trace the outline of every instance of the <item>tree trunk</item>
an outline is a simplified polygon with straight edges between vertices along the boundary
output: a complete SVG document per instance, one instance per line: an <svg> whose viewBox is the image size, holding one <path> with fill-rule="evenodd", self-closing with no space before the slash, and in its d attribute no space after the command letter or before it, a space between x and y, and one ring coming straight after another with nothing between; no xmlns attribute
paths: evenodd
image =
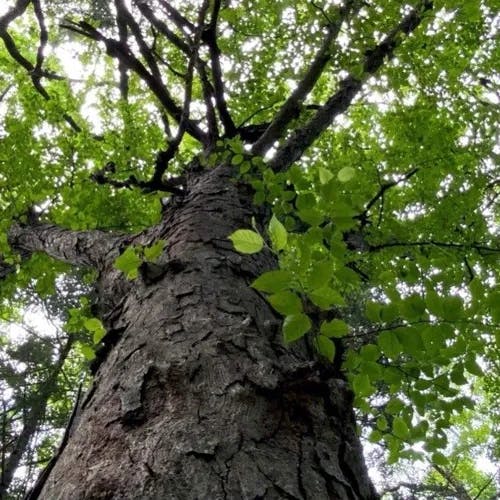
<svg viewBox="0 0 500 500"><path fill-rule="evenodd" d="M84 248L88 255L80 261L92 261L92 237L105 251L106 258L101 263L98 289L100 314L107 329L106 356L98 368L92 388L82 402L67 444L45 483L40 498L49 499L255 499L259 498L334 499L365 499L377 497L367 475L352 409L352 396L340 373L333 374L312 358L304 344L290 348L282 344L278 320L262 296L248 286L255 277L273 265L272 257L264 252L255 256L242 256L234 252L227 236L237 228L248 227L251 215L251 193L234 179L226 166L190 176L186 196L168 208L161 223L135 238L115 238L114 250L97 233L68 239L76 253ZM146 244L160 239L167 240L165 251L156 264L143 264L139 278L127 282L112 264L124 244ZM14 245L30 247L19 228L11 236ZM59 257L72 260L66 248Z"/></svg>

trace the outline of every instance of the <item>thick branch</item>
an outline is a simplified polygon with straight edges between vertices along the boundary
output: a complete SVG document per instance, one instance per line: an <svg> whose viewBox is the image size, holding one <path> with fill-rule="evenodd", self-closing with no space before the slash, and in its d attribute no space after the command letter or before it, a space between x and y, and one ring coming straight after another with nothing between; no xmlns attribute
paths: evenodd
<svg viewBox="0 0 500 500"><path fill-rule="evenodd" d="M182 114L176 136L170 143L166 151L163 151L158 155L154 174L150 182L154 184L166 184L162 179L165 172L168 166L168 162L173 158L177 151L181 142L186 129L186 125L188 124L192 97L192 88L195 64L199 57L198 53L200 45L202 32L205 18L209 4L209 0L205 0L199 12L198 26L195 35L191 50L191 56L188 65L186 77L184 102Z"/></svg>
<svg viewBox="0 0 500 500"><path fill-rule="evenodd" d="M209 138L208 143L213 143L218 136L218 131L214 107L212 103L212 97L217 104L219 102L214 89L208 78L207 71L207 63L200 58L196 53L196 68L200 78L202 86L205 104L207 111L207 122L209 134ZM158 32L162 34L175 46L190 58L192 57L192 51L190 46L172 31L168 27L164 22L156 17L149 5L145 3L138 3L138 7L144 16ZM224 112L219 110L223 124L226 124L223 117ZM231 118L229 117L231 123Z"/></svg>
<svg viewBox="0 0 500 500"><path fill-rule="evenodd" d="M120 76L119 86L121 98L125 101L129 100L128 99L129 87L129 79L127 67L122 61L118 61L118 68ZM124 46L126 46L128 42L128 30L127 26L126 21L120 11L117 8L117 13L116 20L118 28L119 38L120 43Z"/></svg>
<svg viewBox="0 0 500 500"><path fill-rule="evenodd" d="M212 16L208 27L203 34L203 41L208 45L209 49L212 75L215 94L215 99L218 112L225 130L225 135L232 138L237 132L235 124L229 112L225 98L224 84L222 76L222 70L220 62L221 52L217 42L217 22L221 5L221 0L214 0L213 5Z"/></svg>
<svg viewBox="0 0 500 500"><path fill-rule="evenodd" d="M93 267L99 267L110 254L118 253L117 242L117 237L112 236L105 232L97 230L87 231L74 231L48 224L31 224L23 225L15 222L11 227L8 233L9 243L14 250L22 252L42 252L61 261L74 265Z"/></svg>
<svg viewBox="0 0 500 500"><path fill-rule="evenodd" d="M160 4L165 10L167 14L183 33L187 30L192 33L194 33L196 29L195 25L186 18L176 9L168 2L164 0L160 0Z"/></svg>
<svg viewBox="0 0 500 500"><path fill-rule="evenodd" d="M89 176L92 180L99 184L107 184L119 189L124 188L138 188L142 190L146 193L157 192L166 192L182 196L186 193L182 187L185 183L185 179L181 176L168 179L162 177L168 166L168 162L173 156L173 154L167 154L169 151L160 151L157 156L155 164L155 171L151 180L145 181L138 179L132 175L127 180L116 180L108 176L106 169L102 169Z"/></svg>
<svg viewBox="0 0 500 500"><path fill-rule="evenodd" d="M274 157L269 164L276 171L283 171L300 158L303 153L333 122L336 117L347 110L354 98L360 91L364 82L370 75L375 73L384 63L385 59L390 57L401 42L401 34L409 35L419 26L425 13L432 8L432 2L428 0L421 0L418 7L414 9L375 47L367 51L363 65L363 74L357 77L349 75L339 83L339 90L329 98L326 102L304 126L294 131L289 138L277 151Z"/></svg>
<svg viewBox="0 0 500 500"><path fill-rule="evenodd" d="M157 80L159 85L164 86L159 68L156 62L153 52L148 46L142 35L140 27L134 19L127 8L126 8L124 0L115 0L115 4L117 11L117 22L121 29L125 29L129 27L138 45L141 54L155 79Z"/></svg>
<svg viewBox="0 0 500 500"><path fill-rule="evenodd" d="M190 55L190 50L189 45L180 38L180 37L170 30L166 24L155 16L150 6L144 2L139 2L138 7L140 11L148 21L174 45L187 55Z"/></svg>
<svg viewBox="0 0 500 500"><path fill-rule="evenodd" d="M96 41L104 43L108 55L122 62L125 66L133 71L142 79L157 98L168 113L178 122L182 119L182 110L174 100L167 89L154 75L150 73L142 63L135 57L127 46L123 46L119 41L106 37L92 26L85 21L75 22L67 21L62 27L73 31ZM201 130L194 121L190 120L186 123L186 131L192 136L204 144L207 142L207 134Z"/></svg>
<svg viewBox="0 0 500 500"><path fill-rule="evenodd" d="M288 124L297 117L304 101L314 87L331 58L331 53L333 44L340 32L341 27L352 12L354 1L346 1L346 5L340 10L338 19L334 22L329 24L327 28L328 30L322 44L302 79L298 84L296 88L282 106L265 132L255 144L252 149L252 153L258 155L264 155L267 150L272 146L274 142L282 136Z"/></svg>

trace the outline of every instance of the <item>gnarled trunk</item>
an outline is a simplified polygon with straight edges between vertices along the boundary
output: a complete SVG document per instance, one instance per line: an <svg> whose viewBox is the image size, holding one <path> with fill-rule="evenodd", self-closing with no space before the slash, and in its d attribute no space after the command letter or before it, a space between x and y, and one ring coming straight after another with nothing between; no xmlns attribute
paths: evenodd
<svg viewBox="0 0 500 500"><path fill-rule="evenodd" d="M330 374L308 355L306 346L284 347L280 337L279 322L262 297L247 285L273 263L270 255L242 256L234 252L226 236L236 229L249 226L251 194L232 180L226 166L192 176L184 199L168 208L161 224L136 238L116 239L114 251L101 241L106 257L101 263L99 286L99 308L108 331L105 341L108 351L97 371L94 384L80 405L68 442L42 488L41 499L121 498L184 499L294 498L301 499L365 499L377 497L367 476L353 418L351 394L340 374ZM143 264L139 278L128 283L112 265L122 243L148 243L159 239L167 240L163 256L154 264ZM91 233L77 243L91 252ZM20 245L21 234L10 237Z"/></svg>

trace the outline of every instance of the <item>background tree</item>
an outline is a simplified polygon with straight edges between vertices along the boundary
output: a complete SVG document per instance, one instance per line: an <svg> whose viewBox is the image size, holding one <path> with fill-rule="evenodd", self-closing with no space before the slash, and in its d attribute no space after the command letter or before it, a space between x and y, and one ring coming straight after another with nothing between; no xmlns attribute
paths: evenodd
<svg viewBox="0 0 500 500"><path fill-rule="evenodd" d="M6 317L13 313L15 292L34 285L39 293L48 294L69 264L94 285L90 303L68 313L64 331L91 363L93 385L79 402L60 449L29 498L376 498L363 461L353 409L370 440L383 445L389 463L426 455L436 468L446 471L447 430L455 415L475 405L459 388L494 364L500 314L498 280L498 177L495 126L498 117L497 24L493 1L358 2L212 1L195 2L131 1L67 3L18 0L7 5L0 19L2 79L2 141L0 145L2 296ZM74 336L83 329L93 338Z"/></svg>

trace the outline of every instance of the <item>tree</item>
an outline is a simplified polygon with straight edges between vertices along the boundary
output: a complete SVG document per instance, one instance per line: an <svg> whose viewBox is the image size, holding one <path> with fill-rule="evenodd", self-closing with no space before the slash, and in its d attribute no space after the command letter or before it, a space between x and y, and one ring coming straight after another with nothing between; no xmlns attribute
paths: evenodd
<svg viewBox="0 0 500 500"><path fill-rule="evenodd" d="M303 2L246 0L229 2L106 1L70 3L16 0L1 15L3 136L1 145L2 269L5 314L12 314L14 292L36 282L38 294L50 294L69 264L95 283L91 304L69 314L65 331L88 330L93 341L78 341L80 351L91 359L93 383L78 403L59 452L31 493L30 498L377 498L364 464L355 417L386 448L389 462L416 456L421 442L436 466L445 467L446 430L453 415L474 403L459 392L470 374L481 377L499 335L498 242L498 175L494 127L498 113L494 5L489 0L390 2Z"/></svg>

